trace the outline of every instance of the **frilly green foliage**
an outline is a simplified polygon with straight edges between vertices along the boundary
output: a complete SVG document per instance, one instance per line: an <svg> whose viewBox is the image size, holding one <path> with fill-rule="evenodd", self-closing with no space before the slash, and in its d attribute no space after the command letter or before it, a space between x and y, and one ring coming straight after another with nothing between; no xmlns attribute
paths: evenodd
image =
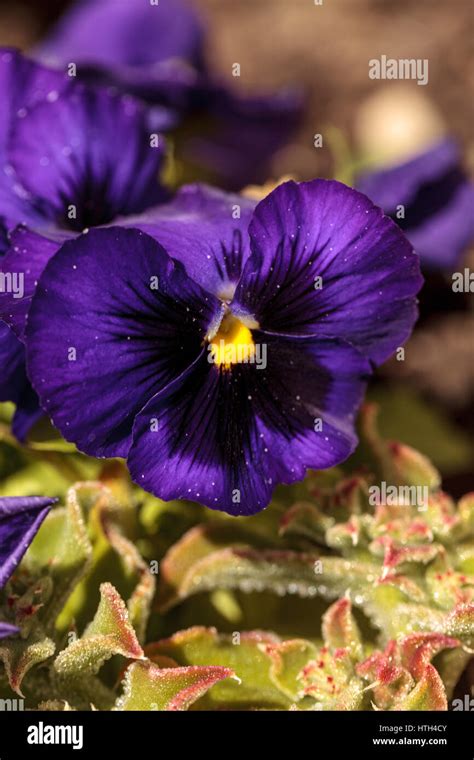
<svg viewBox="0 0 474 760"><path fill-rule="evenodd" d="M362 445L364 468L351 473L337 469L309 474L303 484L279 489L269 510L250 518L232 518L185 503L164 504L131 485L120 463L90 463L75 452L55 450L54 457L67 457L70 466L93 470L94 481L79 483L68 490L61 505L51 511L16 572L0 594L0 618L20 627L20 636L0 641L0 698L24 695L27 708L125 710L241 709L306 710L444 710L474 649L474 494L455 502L440 489L440 475L425 457L406 445L381 440L376 429L374 408L367 407L363 416ZM373 486L396 486L398 498L373 499ZM426 499L418 504L407 487L424 487ZM55 495L61 495L63 482L58 480Z"/></svg>
<svg viewBox="0 0 474 760"><path fill-rule="evenodd" d="M79 483L68 491L65 507L60 507L49 514L19 568L2 592L3 617L17 624L21 632L18 638L5 639L1 642L0 655L5 667L0 675L0 693L10 699L13 692L26 699L27 708L50 709L181 710L186 709L219 680L234 676L230 669L212 666L160 668L145 655L139 639L144 636L155 588L154 576L134 545L124 534L125 525L131 526L130 505L124 506L102 483ZM75 615L82 608L88 608L90 600L96 605L95 614L79 635L76 630ZM109 572L128 590L126 604L117 590L109 581L100 582L100 577ZM116 667L103 675L105 662L114 658Z"/></svg>

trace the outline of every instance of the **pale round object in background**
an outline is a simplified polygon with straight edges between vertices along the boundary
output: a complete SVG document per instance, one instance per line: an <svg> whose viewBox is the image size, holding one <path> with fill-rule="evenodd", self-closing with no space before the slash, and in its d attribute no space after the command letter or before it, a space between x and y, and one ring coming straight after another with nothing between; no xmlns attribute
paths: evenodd
<svg viewBox="0 0 474 760"><path fill-rule="evenodd" d="M443 118L428 96L424 94L420 86L393 83L381 88L362 103L355 118L354 133L355 143L360 157L364 162L381 167L391 166L402 163L432 146L446 135L446 128Z"/></svg>

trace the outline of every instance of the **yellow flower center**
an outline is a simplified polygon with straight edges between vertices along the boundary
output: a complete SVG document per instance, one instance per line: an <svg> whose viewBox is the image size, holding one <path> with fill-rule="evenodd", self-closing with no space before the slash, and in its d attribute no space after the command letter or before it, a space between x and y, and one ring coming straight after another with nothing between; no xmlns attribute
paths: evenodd
<svg viewBox="0 0 474 760"><path fill-rule="evenodd" d="M237 318L228 312L223 318L221 323L217 332L212 338L209 345L210 361L227 369L233 364L238 363L247 363L252 361L255 353L255 346L250 329Z"/></svg>

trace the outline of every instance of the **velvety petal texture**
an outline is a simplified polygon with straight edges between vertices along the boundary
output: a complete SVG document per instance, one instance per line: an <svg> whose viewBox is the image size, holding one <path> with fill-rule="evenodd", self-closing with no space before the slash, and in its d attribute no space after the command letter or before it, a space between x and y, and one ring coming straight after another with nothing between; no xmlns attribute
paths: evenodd
<svg viewBox="0 0 474 760"><path fill-rule="evenodd" d="M32 387L26 374L25 357L25 348L6 324L0 321L0 401L13 401L17 406L13 421L12 429L15 435L20 441L24 440L29 430L33 425L43 414L36 394Z"/></svg>
<svg viewBox="0 0 474 760"><path fill-rule="evenodd" d="M196 65L201 64L203 35L201 23L192 5L184 0L159 0L155 3L147 0L79 0L66 11L48 37L38 48L37 53L48 63L62 66L71 61L104 66L142 66L155 64L168 59L182 58Z"/></svg>
<svg viewBox="0 0 474 760"><path fill-rule="evenodd" d="M102 89L93 89L78 83L63 91L53 90L42 100L18 110L12 115L9 133L4 149L6 165L3 174L3 186L0 198L0 212L8 221L10 226L25 221L35 227L53 224L61 228L80 231L85 227L106 223L121 214L136 213L164 198L157 180L163 154L162 138L158 134L152 135L148 126L146 109L133 98Z"/></svg>
<svg viewBox="0 0 474 760"><path fill-rule="evenodd" d="M0 401L13 401L16 405L12 426L13 433L21 442L25 440L30 429L43 415L36 392L32 388L26 373L25 350L23 343L27 314L39 277L50 257L58 250L61 243L19 226L10 236L8 253L0 259L0 270L5 276L10 278L11 287L0 290L0 319L5 321L0 321Z"/></svg>
<svg viewBox="0 0 474 760"><path fill-rule="evenodd" d="M0 215L8 227L19 221L37 221L42 218L40 212L32 206L24 188L19 181L11 164L8 149L9 142L15 132L15 127L21 119L25 118L29 110L49 99L64 95L71 89L73 82L64 71L55 71L38 65L15 50L6 48L0 48L0 90L2 105L0 116Z"/></svg>
<svg viewBox="0 0 474 760"><path fill-rule="evenodd" d="M38 530L49 510L56 500L42 497L9 497L0 499L0 588L3 587L19 563Z"/></svg>
<svg viewBox="0 0 474 760"><path fill-rule="evenodd" d="M258 345L266 347L266 367L244 364L236 365L231 372L222 371L202 357L191 370L154 397L135 419L134 442L128 458L131 475L139 485L166 500L176 498L189 499L235 515L253 514L267 506L276 483L291 483L304 477L307 468L325 468L340 463L355 449L354 414L363 394L363 378L371 373L369 364L359 353L346 344L336 341L315 341L303 337L292 341L271 339L255 334Z"/></svg>
<svg viewBox="0 0 474 760"><path fill-rule="evenodd" d="M336 182L318 181L280 186L255 208L244 201L198 185L183 189L171 203L116 226L91 231L62 245L43 270L26 319L27 370L44 408L66 438L94 456L125 456L135 481L162 499L187 498L233 514L252 514L268 505L274 485L301 479L308 468L326 468L345 460L356 446L354 419L373 365L390 355L409 333L416 316L415 295L421 284L418 259L398 227L364 196ZM229 213L240 202L240 216ZM322 287L314 288L318 277L322 277Z"/></svg>
<svg viewBox="0 0 474 760"><path fill-rule="evenodd" d="M361 351L377 365L385 360L407 339L416 318L415 296L422 284L418 258L397 226L365 196L336 181L315 180L307 183L283 183L258 205L249 228L252 251L238 286L232 308L235 314L252 316L263 330L273 333L343 338Z"/></svg>
<svg viewBox="0 0 474 760"><path fill-rule="evenodd" d="M8 235L8 231L4 220L0 218L0 258L8 250L9 244Z"/></svg>
<svg viewBox="0 0 474 760"><path fill-rule="evenodd" d="M18 396L19 391L27 380L24 368L24 347L6 323L0 321L0 366L2 369L0 377L0 401L6 401L10 400L15 401Z"/></svg>
<svg viewBox="0 0 474 760"><path fill-rule="evenodd" d="M221 303L187 276L181 264L171 259L162 247L146 234L134 229L108 228L94 230L64 245L47 266L41 278L30 309L27 329L28 355L28 373L45 409L66 438L75 442L81 450L96 456L127 456L135 416L151 397L179 375L199 354L206 335L220 319ZM52 323L56 327L53 341L50 332Z"/></svg>
<svg viewBox="0 0 474 760"><path fill-rule="evenodd" d="M3 150L11 130L12 120L18 116L22 117L27 109L31 108L47 99L51 92L62 93L71 87L72 83L66 72L54 70L38 65L14 49L2 48L0 52L0 91L2 95L2 107L0 115L0 155L3 159Z"/></svg>
<svg viewBox="0 0 474 760"><path fill-rule="evenodd" d="M64 240L65 235L55 235L55 240L19 225L10 235L10 244L7 254L0 260L0 269L3 274L10 277L11 287L0 292L0 316L20 339L23 339L28 311L40 276L49 260L58 250Z"/></svg>
<svg viewBox="0 0 474 760"><path fill-rule="evenodd" d="M139 228L160 242L171 256L183 264L189 276L203 287L225 300L231 300L245 263L250 255L250 245L248 229L256 203L239 195L230 194L203 184L187 185L180 189L173 200L148 210L140 215L118 220L120 224Z"/></svg>
<svg viewBox="0 0 474 760"><path fill-rule="evenodd" d="M468 179L463 169L459 148L453 140L445 139L414 158L400 165L367 173L359 177L357 186L397 222L406 233L424 265L430 268L452 270L456 265L465 249L474 239L474 186ZM399 209L404 206L404 218L400 217Z"/></svg>
<svg viewBox="0 0 474 760"><path fill-rule="evenodd" d="M171 133L178 159L191 174L199 173L219 179L219 184L228 190L235 191L250 184L261 184L268 178L273 156L287 144L302 122L305 100L304 93L297 87L284 88L273 93L245 94L230 89L227 83L214 80L208 72L194 69L181 60L173 59L150 66L119 67L112 70L81 67L81 79L87 82L114 87L144 100L150 105L149 123L152 128Z"/></svg>

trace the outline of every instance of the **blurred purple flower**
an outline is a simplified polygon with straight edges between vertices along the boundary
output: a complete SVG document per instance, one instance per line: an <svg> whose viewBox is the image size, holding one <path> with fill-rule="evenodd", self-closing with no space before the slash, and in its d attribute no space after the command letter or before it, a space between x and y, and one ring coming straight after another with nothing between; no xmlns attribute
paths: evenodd
<svg viewBox="0 0 474 760"><path fill-rule="evenodd" d="M183 144L183 157L202 169L209 170L229 189L239 189L246 184L266 181L270 161L275 152L285 145L299 124L303 102L299 89L289 88L268 96L242 96L232 91L209 72L204 61L204 26L191 5L183 0L162 0L155 4L145 0L79 0L64 16L35 52L44 62L57 67L64 67L73 62L77 64L79 76L91 81L112 84L145 100L156 107L154 111L162 121L166 113L170 128L184 123L186 132Z"/></svg>
<svg viewBox="0 0 474 760"><path fill-rule="evenodd" d="M14 635L19 633L19 629L15 626L6 622L0 621L0 639L6 638Z"/></svg>
<svg viewBox="0 0 474 760"><path fill-rule="evenodd" d="M57 500L41 497L8 497L0 499L0 589L4 586L22 558L37 532L52 505ZM10 636L18 632L16 627L0 620L0 639Z"/></svg>
<svg viewBox="0 0 474 760"><path fill-rule="evenodd" d="M41 55L53 65L61 65L71 61L112 68L119 66L142 66L151 65L174 58L180 58L199 68L202 66L203 26L198 16L185 0L160 0L154 3L147 0L82 0L72 6L59 21L48 37L40 46Z"/></svg>
<svg viewBox="0 0 474 760"><path fill-rule="evenodd" d="M369 197L397 222L407 235L426 268L453 271L466 248L474 239L474 185L469 181L461 167L461 156L458 148L452 140L444 139L423 153L400 165L370 172L359 177L356 186ZM397 206L404 206L404 218L396 218Z"/></svg>
<svg viewBox="0 0 474 760"><path fill-rule="evenodd" d="M307 468L327 468L345 459L355 447L354 418L372 368L389 357L408 338L417 315L415 296L421 285L418 259L402 232L363 195L335 181L316 180L305 184L283 183L255 208L252 202L201 186L187 186L170 202L126 222L134 228L113 227L94 230L64 244L42 273L29 311L26 338L29 373L44 408L65 437L87 453L99 457L126 457L135 482L163 499L187 498L233 514L251 514L266 507L276 484L301 480Z"/></svg>
<svg viewBox="0 0 474 760"><path fill-rule="evenodd" d="M0 95L2 102L0 117L0 216L3 220L0 248L2 281L0 285L0 316L6 324L0 322L0 359L2 370L0 385L0 400L12 400L18 405L14 421L14 432L21 440L41 414L36 397L28 382L25 371L22 328L18 321L18 312L23 314L28 305L35 282L50 257L64 240L77 234L86 227L107 223L119 216L138 212L167 197L157 182L163 158L163 149L157 134L152 146L145 108L137 99L78 83L66 74L44 68L13 50L0 50ZM10 232L11 243L6 252L6 232ZM18 224L26 224L37 232L25 231Z"/></svg>
<svg viewBox="0 0 474 760"><path fill-rule="evenodd" d="M4 49L0 54L0 93L2 100L2 112L0 116L0 215L10 229L20 222L37 229L49 229L62 235L80 231L85 227L106 223L118 216L138 212L162 199L164 194L157 181L163 157L163 150L160 140L153 146L147 120L147 110L138 100L101 88L89 87L62 73L46 69L14 51Z"/></svg>

